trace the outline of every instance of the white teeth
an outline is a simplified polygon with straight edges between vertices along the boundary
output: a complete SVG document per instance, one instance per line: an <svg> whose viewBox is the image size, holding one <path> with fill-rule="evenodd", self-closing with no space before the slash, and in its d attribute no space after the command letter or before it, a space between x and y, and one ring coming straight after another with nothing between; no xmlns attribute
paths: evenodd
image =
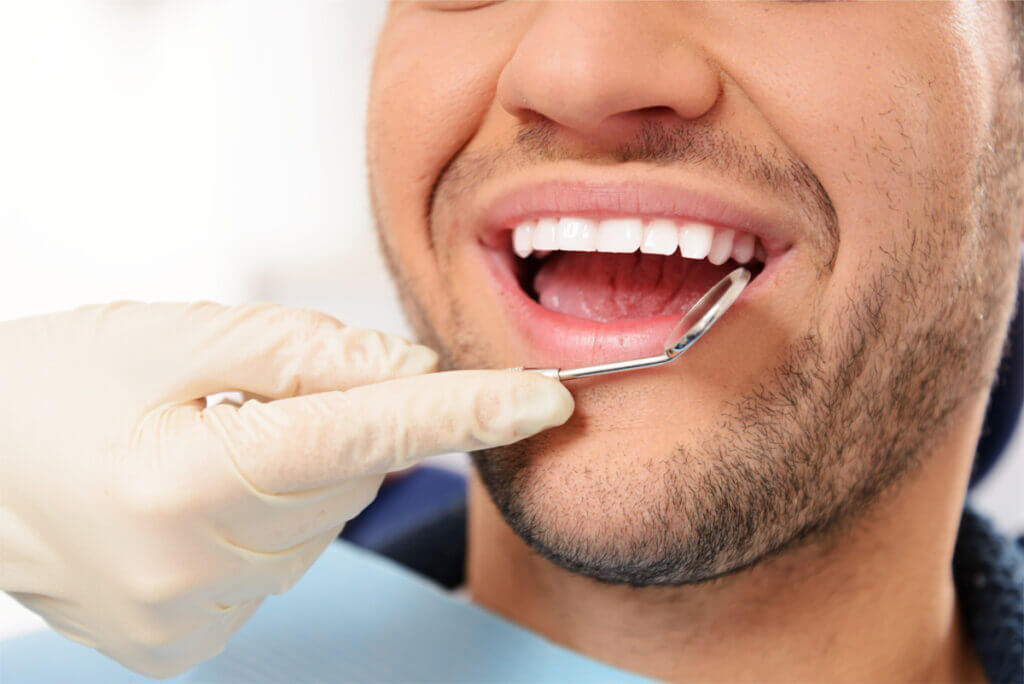
<svg viewBox="0 0 1024 684"><path fill-rule="evenodd" d="M694 222L686 222L679 228L679 244L681 255L686 258L693 259L703 259L707 257L712 244L714 230L710 225Z"/></svg>
<svg viewBox="0 0 1024 684"><path fill-rule="evenodd" d="M554 250L559 248L556 229L558 222L556 219L546 218L538 220L532 231L532 242L534 250Z"/></svg>
<svg viewBox="0 0 1024 684"><path fill-rule="evenodd" d="M720 265L725 263L729 258L732 252L734 235L734 231L729 229L716 230L708 256L708 260L715 265Z"/></svg>
<svg viewBox="0 0 1024 684"><path fill-rule="evenodd" d="M638 250L648 254L671 255L678 249L682 257L695 260L706 259L714 265L722 265L731 258L742 265L754 259L763 263L766 259L765 248L754 235L695 221L675 221L671 219L654 219L647 222L640 218L611 218L598 221L581 217L547 218L525 220L512 230L512 248L517 257L525 259L532 255L541 259L554 250L614 253L632 253Z"/></svg>
<svg viewBox="0 0 1024 684"><path fill-rule="evenodd" d="M647 224L644 230L643 240L639 250L644 253L668 255L674 253L678 245L678 229L673 221L665 219L656 219Z"/></svg>
<svg viewBox="0 0 1024 684"><path fill-rule="evenodd" d="M641 219L606 219L598 223L596 248L598 252L619 253L631 253L640 249L643 236L643 223Z"/></svg>
<svg viewBox="0 0 1024 684"><path fill-rule="evenodd" d="M570 251L594 251L596 247L596 221L575 217L564 217L559 220L556 231L559 249Z"/></svg>
<svg viewBox="0 0 1024 684"><path fill-rule="evenodd" d="M521 258L528 258L533 251L532 238L533 222L523 222L514 229L513 236L513 248L516 254Z"/></svg>
<svg viewBox="0 0 1024 684"><path fill-rule="evenodd" d="M754 253L754 244L755 240L754 236L748 233L741 233L735 236L732 254L734 260L740 264L744 264L751 260Z"/></svg>

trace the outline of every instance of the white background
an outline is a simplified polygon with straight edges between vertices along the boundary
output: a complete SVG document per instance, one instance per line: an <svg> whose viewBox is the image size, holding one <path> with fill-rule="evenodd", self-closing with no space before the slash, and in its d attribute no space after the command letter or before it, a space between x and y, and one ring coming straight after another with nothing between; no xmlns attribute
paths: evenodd
<svg viewBox="0 0 1024 684"><path fill-rule="evenodd" d="M349 323L404 334L408 333L375 247L366 188L363 142L364 115L372 47L385 7L378 1L143 0L105 3L28 0L0 4L0 320L118 299L157 300L207 299L230 303L265 299L324 310ZM1024 529L1024 511L1016 499L1024 489L1024 446L1018 430L1015 458L988 481L978 503L1016 529ZM0 637L40 626L0 593Z"/></svg>
<svg viewBox="0 0 1024 684"><path fill-rule="evenodd" d="M372 47L385 8L382 2L160 0L110 3L32 1L4 3L0 9L0 221L0 320L113 299L243 301L264 297L326 309L352 322L402 332L403 324L377 258L369 216L362 135ZM283 294L271 290L281 280L297 280Z"/></svg>

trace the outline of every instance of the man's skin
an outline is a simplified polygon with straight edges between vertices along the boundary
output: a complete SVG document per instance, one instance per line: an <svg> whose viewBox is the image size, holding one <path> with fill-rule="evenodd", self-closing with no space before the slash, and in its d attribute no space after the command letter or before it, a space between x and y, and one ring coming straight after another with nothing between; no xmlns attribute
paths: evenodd
<svg viewBox="0 0 1024 684"><path fill-rule="evenodd" d="M488 201L508 188L537 179L707 188L765 207L794 227L786 264L757 295L740 301L708 336L677 362L661 369L571 385L577 409L567 425L510 447L477 454L470 486L468 582L474 601L570 648L625 669L672 681L970 681L984 678L958 616L950 565L974 449L1014 298L1023 226L1021 78L1007 8L1003 3L426 3L392 4L379 44L370 104L369 164L381 241L417 332L452 367L566 366L616 358L612 349L557 359L518 328L484 266L485 247L474 218Z"/></svg>

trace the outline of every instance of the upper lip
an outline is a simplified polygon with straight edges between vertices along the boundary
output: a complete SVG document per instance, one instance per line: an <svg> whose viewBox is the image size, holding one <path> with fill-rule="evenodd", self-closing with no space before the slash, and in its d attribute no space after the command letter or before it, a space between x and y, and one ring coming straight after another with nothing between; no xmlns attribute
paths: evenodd
<svg viewBox="0 0 1024 684"><path fill-rule="evenodd" d="M484 190L478 197L478 216L475 222L482 242L493 247L503 243L501 235L523 221L545 216L580 216L598 218L623 216L649 218L660 217L704 222L715 226L748 232L759 238L769 258L782 254L796 242L797 223L792 217L792 210L774 199L732 183L729 191L724 191L725 183L704 177L623 181L613 178L600 178L600 174L574 172L568 179L564 173L549 179L512 183L490 192Z"/></svg>

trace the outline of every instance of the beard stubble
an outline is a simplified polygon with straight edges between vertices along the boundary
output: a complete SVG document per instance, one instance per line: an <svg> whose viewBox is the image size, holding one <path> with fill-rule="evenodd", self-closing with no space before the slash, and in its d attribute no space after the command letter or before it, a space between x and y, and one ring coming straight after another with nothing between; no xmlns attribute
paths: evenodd
<svg viewBox="0 0 1024 684"><path fill-rule="evenodd" d="M838 298L846 302L828 330L815 323L783 352L781 360L754 389L727 405L715 429L667 454L651 455L642 483L603 483L576 476L603 496L642 500L643 512L633 523L590 521L586 528L558 523L548 505L551 483L533 455L546 452L551 438L544 434L514 444L470 454L481 479L507 524L536 552L565 569L600 581L638 586L695 584L746 568L805 540L827 536L860 517L921 465L922 456L945 433L959 409L990 386L995 372L984 351L1005 335L1016 283L1017 248L1004 226L1020 213L1021 123L1012 119L1013 104L1004 102L973 165L971 211L958 213L940 185L922 213L928 225L913 225L908 211L890 245L880 245L866 275ZM818 226L819 277L828 277L838 252L838 220L826 191L805 165L764 156L722 134L693 125L672 130L650 125L610 156L617 161L699 165L738 172L792 198ZM434 219L449 197L465 193L507 165L572 158L552 143L549 126L524 126L510 151L457 155L443 170L430 197L429 216ZM441 352L443 368L490 367L471 326L448 296L449 335L439 335L383 238L380 242L410 320L423 341ZM1001 95L1013 94L1020 105L1020 91L1005 87Z"/></svg>

